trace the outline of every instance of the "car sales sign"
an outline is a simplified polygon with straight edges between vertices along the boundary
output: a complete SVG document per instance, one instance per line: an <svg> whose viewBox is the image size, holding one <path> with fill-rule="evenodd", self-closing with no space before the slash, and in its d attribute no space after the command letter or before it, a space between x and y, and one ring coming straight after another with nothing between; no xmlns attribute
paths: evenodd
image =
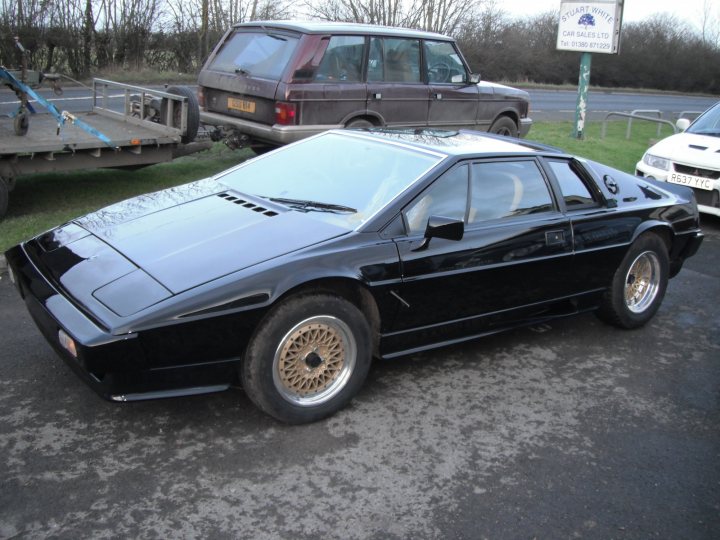
<svg viewBox="0 0 720 540"><path fill-rule="evenodd" d="M620 31L621 27L623 0L596 0L588 2L583 0L561 0L557 45L557 49L584 52L614 54L618 53Z"/></svg>

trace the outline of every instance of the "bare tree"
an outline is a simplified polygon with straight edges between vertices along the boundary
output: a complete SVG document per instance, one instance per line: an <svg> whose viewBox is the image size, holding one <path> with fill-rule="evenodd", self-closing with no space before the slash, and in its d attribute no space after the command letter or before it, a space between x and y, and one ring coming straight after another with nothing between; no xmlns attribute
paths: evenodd
<svg viewBox="0 0 720 540"><path fill-rule="evenodd" d="M390 26L410 27L448 34L454 33L459 27L462 21L470 17L477 7L483 4L483 0L344 0L330 0L326 2L312 0L304 5L310 15L323 20L375 24Z"/></svg>
<svg viewBox="0 0 720 540"><path fill-rule="evenodd" d="M704 0L703 4L700 10L700 23L701 37L704 43L711 45L715 47L720 46L720 21L719 14L720 10L717 5L715 0Z"/></svg>

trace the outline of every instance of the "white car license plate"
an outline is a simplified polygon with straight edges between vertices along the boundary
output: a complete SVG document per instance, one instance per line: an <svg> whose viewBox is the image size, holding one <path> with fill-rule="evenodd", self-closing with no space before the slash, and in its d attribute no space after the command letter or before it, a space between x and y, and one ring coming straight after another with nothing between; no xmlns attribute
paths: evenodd
<svg viewBox="0 0 720 540"><path fill-rule="evenodd" d="M673 172L668 175L667 181L673 183L706 190L712 190L713 188L711 179L705 178Z"/></svg>

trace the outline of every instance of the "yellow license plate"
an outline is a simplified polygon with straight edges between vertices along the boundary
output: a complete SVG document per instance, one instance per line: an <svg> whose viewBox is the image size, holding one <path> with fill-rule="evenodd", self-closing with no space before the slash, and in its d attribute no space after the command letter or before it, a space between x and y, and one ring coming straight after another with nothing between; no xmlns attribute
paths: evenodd
<svg viewBox="0 0 720 540"><path fill-rule="evenodd" d="M256 109L256 102L249 100L245 100L234 98L228 98L228 109L234 110L247 113L254 114Z"/></svg>

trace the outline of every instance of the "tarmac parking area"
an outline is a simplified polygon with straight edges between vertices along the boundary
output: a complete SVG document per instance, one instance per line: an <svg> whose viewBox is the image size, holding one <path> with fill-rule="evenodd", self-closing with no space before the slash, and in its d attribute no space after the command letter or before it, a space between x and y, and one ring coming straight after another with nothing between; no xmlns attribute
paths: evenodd
<svg viewBox="0 0 720 540"><path fill-rule="evenodd" d="M0 279L0 538L189 538L593 538L677 538L714 539L720 537L720 219L702 217L706 239L699 252L670 284L662 308L647 328L626 332L604 325L591 314L502 334L464 345L374 364L364 388L348 408L328 420L307 426L287 427L258 412L240 390L196 397L124 404L104 402L79 380L46 344L4 273Z"/></svg>

